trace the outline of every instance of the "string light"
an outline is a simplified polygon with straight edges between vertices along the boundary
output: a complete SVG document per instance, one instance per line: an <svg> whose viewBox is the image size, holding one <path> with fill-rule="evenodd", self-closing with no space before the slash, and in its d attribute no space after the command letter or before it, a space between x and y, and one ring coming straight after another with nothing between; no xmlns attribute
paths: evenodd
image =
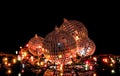
<svg viewBox="0 0 120 76"><path fill-rule="evenodd" d="M11 69L8 69L7 73L10 74L12 73Z"/></svg>
<svg viewBox="0 0 120 76"><path fill-rule="evenodd" d="M18 76L21 76L21 73L18 73Z"/></svg>

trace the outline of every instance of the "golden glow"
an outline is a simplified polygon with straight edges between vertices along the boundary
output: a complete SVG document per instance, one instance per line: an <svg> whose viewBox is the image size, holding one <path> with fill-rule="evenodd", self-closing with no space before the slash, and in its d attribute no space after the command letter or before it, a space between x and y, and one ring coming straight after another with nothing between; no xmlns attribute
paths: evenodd
<svg viewBox="0 0 120 76"><path fill-rule="evenodd" d="M95 73L93 73L93 76L97 76L97 74Z"/></svg>
<svg viewBox="0 0 120 76"><path fill-rule="evenodd" d="M7 65L7 62L4 62L5 65Z"/></svg>
<svg viewBox="0 0 120 76"><path fill-rule="evenodd" d="M13 64L17 63L16 62L16 59L15 58L12 60Z"/></svg>
<svg viewBox="0 0 120 76"><path fill-rule="evenodd" d="M37 65L40 66L40 63L38 62L37 61Z"/></svg>
<svg viewBox="0 0 120 76"><path fill-rule="evenodd" d="M21 76L21 73L19 73L18 76Z"/></svg>
<svg viewBox="0 0 120 76"><path fill-rule="evenodd" d="M5 56L4 61L8 61L8 58L6 57Z"/></svg>
<svg viewBox="0 0 120 76"><path fill-rule="evenodd" d="M77 35L75 39L78 40L79 40L79 37Z"/></svg>
<svg viewBox="0 0 120 76"><path fill-rule="evenodd" d="M70 58L74 57L72 56L71 54Z"/></svg>
<svg viewBox="0 0 120 76"><path fill-rule="evenodd" d="M44 65L44 62L41 62L40 65Z"/></svg>
<svg viewBox="0 0 120 76"><path fill-rule="evenodd" d="M32 56L30 57L31 61L33 61L34 57Z"/></svg>
<svg viewBox="0 0 120 76"><path fill-rule="evenodd" d="M22 46L20 46L20 49L22 49Z"/></svg>
<svg viewBox="0 0 120 76"><path fill-rule="evenodd" d="M60 67L60 71L63 71L63 64L61 64Z"/></svg>
<svg viewBox="0 0 120 76"><path fill-rule="evenodd" d="M115 60L111 60L113 64L115 64Z"/></svg>
<svg viewBox="0 0 120 76"><path fill-rule="evenodd" d="M8 63L8 66L11 66L11 63Z"/></svg>
<svg viewBox="0 0 120 76"><path fill-rule="evenodd" d="M112 67L113 65L111 62L110 66Z"/></svg>
<svg viewBox="0 0 120 76"><path fill-rule="evenodd" d="M61 71L60 76L63 76L63 73Z"/></svg>
<svg viewBox="0 0 120 76"><path fill-rule="evenodd" d="M50 55L46 55L46 58L49 59L50 59Z"/></svg>
<svg viewBox="0 0 120 76"><path fill-rule="evenodd" d="M72 64L72 61L69 61L68 64Z"/></svg>
<svg viewBox="0 0 120 76"><path fill-rule="evenodd" d="M24 56L27 56L27 52L24 52Z"/></svg>
<svg viewBox="0 0 120 76"><path fill-rule="evenodd" d="M41 46L38 46L38 48L41 48Z"/></svg>
<svg viewBox="0 0 120 76"><path fill-rule="evenodd" d="M45 59L45 64L48 60L49 59Z"/></svg>
<svg viewBox="0 0 120 76"><path fill-rule="evenodd" d="M8 69L7 73L10 74L12 73L11 69Z"/></svg>
<svg viewBox="0 0 120 76"><path fill-rule="evenodd" d="M59 55L59 58L62 58L62 55Z"/></svg>

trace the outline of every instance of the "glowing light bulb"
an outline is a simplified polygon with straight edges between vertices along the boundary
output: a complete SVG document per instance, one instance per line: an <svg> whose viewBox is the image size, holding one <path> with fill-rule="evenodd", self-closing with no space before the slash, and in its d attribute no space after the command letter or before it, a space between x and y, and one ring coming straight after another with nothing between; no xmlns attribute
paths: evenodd
<svg viewBox="0 0 120 76"><path fill-rule="evenodd" d="M22 46L20 46L20 49L22 49Z"/></svg>
<svg viewBox="0 0 120 76"><path fill-rule="evenodd" d="M62 72L63 68L63 64L60 65L60 69Z"/></svg>
<svg viewBox="0 0 120 76"><path fill-rule="evenodd" d="M37 63L38 67L40 64L38 61Z"/></svg>
<svg viewBox="0 0 120 76"><path fill-rule="evenodd" d="M42 62L39 64L43 65L45 63Z"/></svg>
<svg viewBox="0 0 120 76"><path fill-rule="evenodd" d="M21 73L18 73L18 76L21 76Z"/></svg>
<svg viewBox="0 0 120 76"><path fill-rule="evenodd" d="M27 56L27 52L24 52L24 56Z"/></svg>
<svg viewBox="0 0 120 76"><path fill-rule="evenodd" d="M113 69L112 68L111 73L115 73L115 70Z"/></svg>
<svg viewBox="0 0 120 76"><path fill-rule="evenodd" d="M7 73L10 74L12 73L11 69L8 69Z"/></svg>
<svg viewBox="0 0 120 76"><path fill-rule="evenodd" d="M5 65L9 64L7 63L9 62L4 62Z"/></svg>
<svg viewBox="0 0 120 76"><path fill-rule="evenodd" d="M34 57L32 56L30 57L31 61L33 61Z"/></svg>
<svg viewBox="0 0 120 76"><path fill-rule="evenodd" d="M12 60L13 64L17 63L16 62L16 59L15 58Z"/></svg>
<svg viewBox="0 0 120 76"><path fill-rule="evenodd" d="M93 73L93 76L97 76L97 74L95 73Z"/></svg>
<svg viewBox="0 0 120 76"><path fill-rule="evenodd" d="M60 76L63 76L63 73L61 71Z"/></svg>
<svg viewBox="0 0 120 76"><path fill-rule="evenodd" d="M8 63L8 66L11 66L11 63Z"/></svg>
<svg viewBox="0 0 120 76"><path fill-rule="evenodd" d="M113 65L111 62L110 66L112 67Z"/></svg>
<svg viewBox="0 0 120 76"><path fill-rule="evenodd" d="M59 58L62 58L62 55L59 55Z"/></svg>
<svg viewBox="0 0 120 76"><path fill-rule="evenodd" d="M75 39L78 40L79 40L79 37L77 35Z"/></svg>
<svg viewBox="0 0 120 76"><path fill-rule="evenodd" d="M18 54L18 51L16 51L16 54Z"/></svg>
<svg viewBox="0 0 120 76"><path fill-rule="evenodd" d="M6 57L5 56L4 61L7 61L9 59Z"/></svg>

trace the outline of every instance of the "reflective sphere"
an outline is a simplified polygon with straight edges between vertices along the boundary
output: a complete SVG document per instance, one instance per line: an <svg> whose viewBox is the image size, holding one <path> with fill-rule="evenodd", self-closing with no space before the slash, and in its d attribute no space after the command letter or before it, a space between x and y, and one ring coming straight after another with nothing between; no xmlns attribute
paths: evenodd
<svg viewBox="0 0 120 76"><path fill-rule="evenodd" d="M64 21L61 26L60 28L68 33L72 36L73 36L73 37L77 42L80 41L85 38L88 38L88 33L86 28L83 23L80 22L75 20L70 20L64 19Z"/></svg>
<svg viewBox="0 0 120 76"><path fill-rule="evenodd" d="M45 40L41 37L37 36L37 35L36 33L35 37L31 38L28 43L28 48L30 53L36 56L38 56L42 54L43 52L42 53L43 49L42 47L43 45L43 40Z"/></svg>
<svg viewBox="0 0 120 76"><path fill-rule="evenodd" d="M78 55L81 56L85 56L83 57L91 55L95 52L95 46L94 42L90 39L89 38L82 41L82 42L78 44L77 51Z"/></svg>
<svg viewBox="0 0 120 76"><path fill-rule="evenodd" d="M70 53L70 49L71 50L76 48L76 43L73 37L68 34L68 33L64 31L59 29L59 28L56 27L55 30L50 33L45 37L43 45L43 47L48 51L44 53L47 55L50 55L52 59L52 60L56 60L57 58L61 59L59 58L64 59L65 59L71 55Z"/></svg>

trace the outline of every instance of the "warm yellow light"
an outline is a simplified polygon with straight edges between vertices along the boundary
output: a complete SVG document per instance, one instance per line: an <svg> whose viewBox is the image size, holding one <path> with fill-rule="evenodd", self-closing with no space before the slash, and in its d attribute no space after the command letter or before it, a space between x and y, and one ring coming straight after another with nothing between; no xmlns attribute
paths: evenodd
<svg viewBox="0 0 120 76"><path fill-rule="evenodd" d="M16 59L15 58L12 60L13 64L17 63L16 62Z"/></svg>
<svg viewBox="0 0 120 76"><path fill-rule="evenodd" d="M115 64L115 60L111 60L113 64Z"/></svg>
<svg viewBox="0 0 120 76"><path fill-rule="evenodd" d="M93 76L97 76L97 74L95 73L93 73Z"/></svg>
<svg viewBox="0 0 120 76"><path fill-rule="evenodd" d="M41 46L38 46L38 48L41 48Z"/></svg>
<svg viewBox="0 0 120 76"><path fill-rule="evenodd" d="M49 59L50 59L50 55L46 55L46 58Z"/></svg>
<svg viewBox="0 0 120 76"><path fill-rule="evenodd" d="M5 61L4 63L6 66L8 62Z"/></svg>
<svg viewBox="0 0 120 76"><path fill-rule="evenodd" d="M79 40L79 37L77 35L75 39L78 40Z"/></svg>
<svg viewBox="0 0 120 76"><path fill-rule="evenodd" d="M7 73L10 74L12 73L11 69L8 69Z"/></svg>
<svg viewBox="0 0 120 76"><path fill-rule="evenodd" d="M72 61L69 61L68 64L72 64Z"/></svg>
<svg viewBox="0 0 120 76"><path fill-rule="evenodd" d="M59 58L62 58L62 55L59 55Z"/></svg>
<svg viewBox="0 0 120 76"><path fill-rule="evenodd" d="M74 57L72 56L71 54L70 58Z"/></svg>
<svg viewBox="0 0 120 76"><path fill-rule="evenodd" d="M110 66L112 67L113 65L111 62Z"/></svg>
<svg viewBox="0 0 120 76"><path fill-rule="evenodd" d="M21 73L19 73L18 76L21 76Z"/></svg>
<svg viewBox="0 0 120 76"><path fill-rule="evenodd" d="M27 52L24 52L24 56L27 56Z"/></svg>
<svg viewBox="0 0 120 76"><path fill-rule="evenodd" d="M61 71L60 76L63 76L63 73Z"/></svg>
<svg viewBox="0 0 120 76"><path fill-rule="evenodd" d="M60 64L60 61L56 61L55 65L56 63L56 65Z"/></svg>
<svg viewBox="0 0 120 76"><path fill-rule="evenodd" d="M20 49L22 49L22 46L20 46Z"/></svg>
<svg viewBox="0 0 120 76"><path fill-rule="evenodd" d="M8 61L8 58L6 57L5 56L4 61Z"/></svg>
<svg viewBox="0 0 120 76"><path fill-rule="evenodd" d="M38 61L37 63L38 67L40 64Z"/></svg>
<svg viewBox="0 0 120 76"><path fill-rule="evenodd" d="M11 66L11 63L8 63L8 66Z"/></svg>
<svg viewBox="0 0 120 76"><path fill-rule="evenodd" d="M34 57L32 56L30 57L31 61L33 61Z"/></svg>
<svg viewBox="0 0 120 76"><path fill-rule="evenodd" d="M73 56L76 57L76 55Z"/></svg>
<svg viewBox="0 0 120 76"><path fill-rule="evenodd" d="M42 65L45 63L43 62L39 63Z"/></svg>
<svg viewBox="0 0 120 76"><path fill-rule="evenodd" d="M60 69L62 72L63 68L63 64L60 65Z"/></svg>
<svg viewBox="0 0 120 76"><path fill-rule="evenodd" d="M45 64L48 60L49 59L45 59Z"/></svg>

